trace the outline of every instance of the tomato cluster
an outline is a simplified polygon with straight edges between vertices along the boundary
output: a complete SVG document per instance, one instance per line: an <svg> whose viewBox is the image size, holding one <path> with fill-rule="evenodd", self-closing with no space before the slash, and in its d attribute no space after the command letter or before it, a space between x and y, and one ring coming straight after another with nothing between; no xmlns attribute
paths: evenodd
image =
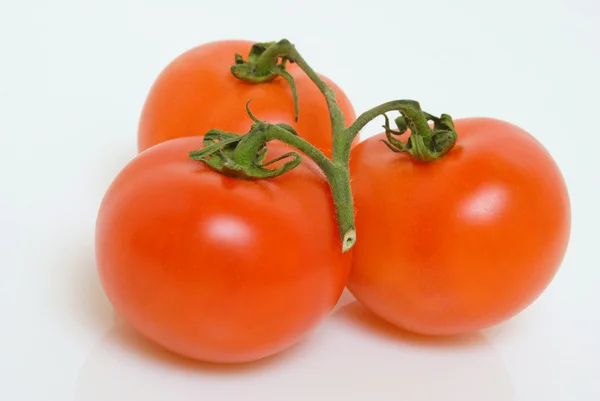
<svg viewBox="0 0 600 401"><path fill-rule="evenodd" d="M264 56L249 69L255 83L240 78L231 65L244 65L235 54L251 54L248 63L275 49L245 41L222 41L202 45L179 56L162 71L149 92L141 114L138 135L139 154L115 177L100 206L96 229L97 265L102 285L115 310L140 333L171 351L196 359L214 362L248 362L275 354L301 340L329 314L346 286L363 305L388 322L417 333L437 335L458 334L495 325L520 312L538 297L553 278L566 251L570 230L570 205L566 186L557 164L539 142L521 128L499 120L484 118L459 119L440 127L443 137L416 136L424 127L399 118L399 132L387 131L359 142L356 136L332 135L332 124L347 129L366 123L356 116L350 100L334 82L319 74L308 76L301 57L274 55L286 63L265 65L272 75L257 72ZM264 173L267 167L287 166L293 146L304 152L280 174ZM449 143L445 150L424 161L421 146L439 147ZM351 211L352 226L341 234L340 210ZM240 150L252 138L264 139L250 156ZM351 184L351 196L337 188L344 179ZM251 177L249 172L271 175L267 178ZM330 158L347 163L328 163ZM393 135L409 138L394 141ZM230 132L217 135L215 129Z"/></svg>

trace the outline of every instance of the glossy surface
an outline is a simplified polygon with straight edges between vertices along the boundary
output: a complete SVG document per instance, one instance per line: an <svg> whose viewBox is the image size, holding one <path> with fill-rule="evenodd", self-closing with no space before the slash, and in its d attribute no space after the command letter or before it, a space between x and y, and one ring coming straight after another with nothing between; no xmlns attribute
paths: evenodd
<svg viewBox="0 0 600 401"><path fill-rule="evenodd" d="M0 1L0 111L0 401L571 401L600 401L600 267L598 228L600 224L600 137L593 117L598 113L600 4L597 0L506 0L494 3L475 0L394 2L386 0L364 2L307 0L290 5L280 0L203 2L195 0L159 1L123 0ZM339 308L301 343L267 362L227 369L181 359L143 339L116 315L100 284L94 254L94 228L100 201L114 177L137 153L137 122L150 84L170 60L199 43L226 38L274 39L292 39L313 67L335 80L352 100L358 113L393 98L417 98L430 113L446 112L455 117L492 116L514 122L536 136L556 158L568 184L573 208L571 241L564 262L547 290L527 309L505 323L462 340L416 340L359 317L358 311ZM363 129L364 139L381 131L382 117ZM340 307L353 300L345 295Z"/></svg>
<svg viewBox="0 0 600 401"><path fill-rule="evenodd" d="M356 207L356 229L362 240L355 245L352 272L347 286L363 304L383 318L399 326L418 333L438 335L467 333L500 323L521 311L538 297L551 281L560 265L567 247L571 226L570 202L564 179L553 158L535 138L520 128L502 121L488 118L455 119L458 140L456 146L440 160L427 164L414 161L409 155L391 152L380 140L386 137L381 133L361 143L352 153L351 166Z"/></svg>
<svg viewBox="0 0 600 401"><path fill-rule="evenodd" d="M307 160L287 174L267 181L240 180L223 176L190 159L187 153L202 148L202 137L186 137L165 142L143 152L124 168L111 185L100 207L96 231L96 257L100 280L115 310L130 324L150 339L179 354L204 361L217 362L246 362L272 355L299 341L332 310L344 288L350 265L350 253L342 254L329 188L323 176L314 164ZM272 143L266 161L288 152L284 144Z"/></svg>
<svg viewBox="0 0 600 401"><path fill-rule="evenodd" d="M230 68L234 63L234 54L240 54L246 59L252 45L250 41L228 40L199 45L178 56L163 69L152 86L143 107L138 130L138 148L142 150L166 140L183 136L202 135L214 128L240 134L247 133L252 122L246 111L246 102L251 100L250 109L258 119L272 122L289 124L297 130L298 134L320 149L327 155L331 156L331 125L326 102L320 91L295 64L290 64L286 69L294 77L297 87L299 114L296 122L292 94L289 84L281 77L271 82L259 85L242 82L230 73ZM335 91L337 100L344 113L346 125L355 121L355 112L347 96L333 81L321 75L322 79Z"/></svg>
<svg viewBox="0 0 600 401"><path fill-rule="evenodd" d="M111 327L90 350L81 368L73 397L76 401L96 401L128 399L150 401L185 400L192 394L203 394L215 401L229 401L237 399L276 401L334 400L338 399L359 400L372 399L390 401L401 399L431 401L443 400L458 401L515 401L515 385L498 349L483 335L478 333L461 338L441 341L434 341L408 334L382 322L350 298L344 298L330 318L303 342L277 357L267 359L251 366L231 366L217 367L189 362L154 347L125 325L118 323ZM161 385L147 385L148 378L156 375L169 378L160 381ZM109 375L102 369L107 366L115 366ZM385 368L371 374L385 360Z"/></svg>

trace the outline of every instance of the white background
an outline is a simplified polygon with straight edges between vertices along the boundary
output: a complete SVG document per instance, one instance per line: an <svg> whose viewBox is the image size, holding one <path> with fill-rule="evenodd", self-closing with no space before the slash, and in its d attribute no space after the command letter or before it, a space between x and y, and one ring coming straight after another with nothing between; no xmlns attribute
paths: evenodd
<svg viewBox="0 0 600 401"><path fill-rule="evenodd" d="M598 250L599 208L599 129L600 5L597 0L499 1L277 1L54 1L1 0L0 13L0 401L76 401L277 400L577 401L600 400L600 261ZM390 99L415 98L431 113L450 113L453 117L488 116L508 120L533 133L554 155L566 178L572 199L573 221L571 243L560 272L546 292L532 306L509 322L459 341L428 341L390 331L367 315L346 293L336 312L303 343L271 361L243 368L218 368L185 362L146 343L116 320L95 275L93 233L97 208L110 181L136 153L136 126L144 98L158 72L179 53L207 41L235 38L263 41L290 38L315 69L333 78L350 96L358 112ZM366 137L379 131L379 120L365 130Z"/></svg>

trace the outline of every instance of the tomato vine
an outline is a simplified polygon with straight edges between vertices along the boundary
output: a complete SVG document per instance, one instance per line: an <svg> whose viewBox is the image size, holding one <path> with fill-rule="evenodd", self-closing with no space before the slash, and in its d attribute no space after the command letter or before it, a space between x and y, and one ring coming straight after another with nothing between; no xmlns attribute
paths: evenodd
<svg viewBox="0 0 600 401"><path fill-rule="evenodd" d="M328 179L334 203L343 252L350 250L357 240L354 218L353 198L350 183L349 160L352 142L363 127L379 116L385 116L386 139L384 143L394 152L405 152L421 162L432 162L442 157L455 146L457 136L451 117L444 113L438 118L422 110L420 104L413 100L394 100L378 105L363 113L349 126L345 126L343 113L337 102L335 93L317 74L288 40L284 39L277 42L258 43L253 45L246 61L240 54L234 55L235 64L231 68L231 72L236 78L252 84L258 84L282 77L288 81L292 89L297 119L299 114L296 90L293 77L285 71L287 63L296 63L319 89L326 100L330 116L333 143L331 160L317 148L302 138L288 125L261 121L252 115L247 102L247 111L253 122L248 132L242 135L226 132L217 128L210 130L205 136L203 149L190 152L190 157L225 175L242 179L265 179L284 174L298 165L301 159L297 153L291 152L281 156L275 161L286 160L278 169L266 169L274 160L263 164L267 142L274 140L279 140L307 155L319 166ZM399 111L402 115L396 119L397 131L390 128L386 112ZM394 138L406 133L410 129L409 138L404 142Z"/></svg>

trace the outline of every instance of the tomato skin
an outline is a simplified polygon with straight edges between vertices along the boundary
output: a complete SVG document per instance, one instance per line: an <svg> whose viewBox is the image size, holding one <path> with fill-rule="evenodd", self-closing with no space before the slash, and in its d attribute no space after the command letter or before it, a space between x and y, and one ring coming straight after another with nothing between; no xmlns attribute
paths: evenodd
<svg viewBox="0 0 600 401"><path fill-rule="evenodd" d="M317 87L296 64L288 64L287 70L295 78L299 105L299 119L296 123L292 93L289 84L280 77L269 83L251 84L235 78L230 72L236 52L246 58L253 44L249 41L229 40L208 43L188 50L173 60L157 77L146 99L140 118L138 130L138 150L142 151L156 144L173 138L206 134L212 128L240 134L246 133L252 123L245 109L247 101L251 99L250 108L257 118L273 123L286 123L295 128L299 135L324 152L327 156L331 157L331 125L326 100ZM331 89L335 90L337 100L344 114L346 125L352 124L357 116L349 99L337 85L326 77L319 75Z"/></svg>
<svg viewBox="0 0 600 401"><path fill-rule="evenodd" d="M497 324L520 312L537 298L552 280L565 254L570 234L570 203L565 182L554 160L538 141L522 129L502 121L486 118L469 118L455 121L458 137L457 145L443 158L429 164L419 163L406 154L393 153L379 140L386 137L382 134L368 139L352 150L351 171L355 195L357 236L348 288L367 308L389 322L411 331L431 335L449 335L475 331Z"/></svg>
<svg viewBox="0 0 600 401"><path fill-rule="evenodd" d="M187 152L202 148L202 137L187 137L172 140L155 146L140 154L121 171L109 188L100 207L96 229L96 249L97 265L102 285L116 312L143 335L172 351L188 357L211 362L248 362L274 354L296 343L332 310L344 288L351 262L350 253L342 253L330 192L325 178L312 161L306 159L294 170L273 179L254 181L226 177L189 158ZM269 160L290 150L279 143L269 143Z"/></svg>

